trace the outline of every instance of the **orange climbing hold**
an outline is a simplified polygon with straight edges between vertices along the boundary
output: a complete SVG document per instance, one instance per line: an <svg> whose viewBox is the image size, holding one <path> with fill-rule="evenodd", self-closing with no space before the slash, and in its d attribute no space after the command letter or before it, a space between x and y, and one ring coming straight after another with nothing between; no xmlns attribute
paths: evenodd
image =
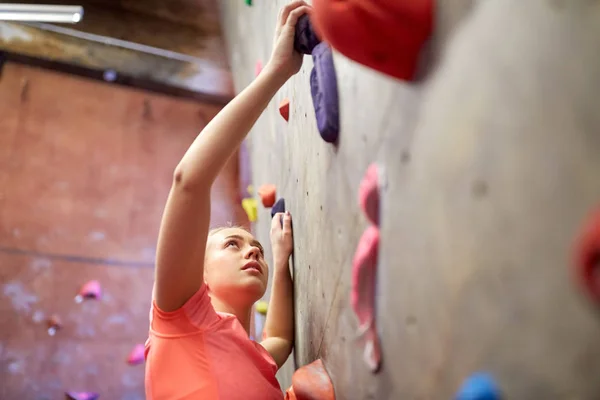
<svg viewBox="0 0 600 400"><path fill-rule="evenodd" d="M276 200L276 186L272 184L263 184L258 190L258 194L261 198L262 203L264 207L269 208L273 206Z"/></svg>
<svg viewBox="0 0 600 400"><path fill-rule="evenodd" d="M282 100L279 106L279 110L282 117L287 121L289 121L289 108L290 102L288 98L286 98Z"/></svg>
<svg viewBox="0 0 600 400"><path fill-rule="evenodd" d="M335 400L335 394L333 385L321 359L317 360L296 370L292 377L292 386L286 392L285 400Z"/></svg>
<svg viewBox="0 0 600 400"><path fill-rule="evenodd" d="M420 52L424 44L431 34L433 27L433 17L434 5L433 0L400 0L396 1L382 0L313 0L313 12L311 20L318 35L345 56L361 64L402 80L413 80L416 71Z"/></svg>

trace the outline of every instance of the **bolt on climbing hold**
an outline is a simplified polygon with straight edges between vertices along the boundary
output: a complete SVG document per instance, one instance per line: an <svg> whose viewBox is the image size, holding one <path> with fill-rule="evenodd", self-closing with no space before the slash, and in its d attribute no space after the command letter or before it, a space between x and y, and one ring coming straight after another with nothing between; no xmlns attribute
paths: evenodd
<svg viewBox="0 0 600 400"><path fill-rule="evenodd" d="M243 199L242 200L242 206L246 213L250 222L255 222L257 219L257 213L258 215L257 207L257 203L256 199L252 198L245 198Z"/></svg>
<svg viewBox="0 0 600 400"><path fill-rule="evenodd" d="M298 20L296 24L294 40L294 46L295 50L302 54L310 55L315 47L321 42L314 30L309 16L307 14L303 14Z"/></svg>
<svg viewBox="0 0 600 400"><path fill-rule="evenodd" d="M290 100L287 98L285 98L280 102L279 107L279 111L281 116L287 121L289 121L289 110Z"/></svg>
<svg viewBox="0 0 600 400"><path fill-rule="evenodd" d="M378 371L381 363L381 354L378 333L377 335L375 320L375 308L376 274L378 260L379 242L379 229L375 226L371 225L362 235L355 253L352 264L351 291L351 307L358 320L359 326L359 337L364 343L364 350L363 359L372 372Z"/></svg>
<svg viewBox="0 0 600 400"><path fill-rule="evenodd" d="M100 397L98 393L90 392L80 392L70 391L65 393L67 399L72 400L96 400Z"/></svg>
<svg viewBox="0 0 600 400"><path fill-rule="evenodd" d="M340 2L336 0L314 0L311 17L317 34L334 48L348 58L380 72L402 80L411 80L415 77L421 50L432 33L434 20L434 0L391 1L387 0L361 0Z"/></svg>
<svg viewBox="0 0 600 400"><path fill-rule="evenodd" d="M59 329L62 328L62 323L60 317L57 316L59 315L52 315L47 321L48 334L53 337Z"/></svg>
<svg viewBox="0 0 600 400"><path fill-rule="evenodd" d="M373 163L368 168L360 184L358 200L361 208L369 220L375 225L379 225L379 210L380 194L379 171L377 164Z"/></svg>
<svg viewBox="0 0 600 400"><path fill-rule="evenodd" d="M252 6L253 3L252 0L245 0L245 4L249 6Z"/></svg>
<svg viewBox="0 0 600 400"><path fill-rule="evenodd" d="M600 305L600 279L598 278L600 269L600 208L590 215L579 236L576 243L575 254L575 266L574 264L575 277L582 289L591 300Z"/></svg>
<svg viewBox="0 0 600 400"><path fill-rule="evenodd" d="M137 365L143 363L145 360L145 348L144 344L137 344L131 351L128 356L127 359L127 363L130 365Z"/></svg>
<svg viewBox="0 0 600 400"><path fill-rule="evenodd" d="M459 390L454 399L457 400L501 400L502 396L499 388L493 378L490 374L480 372L472 375L465 380Z"/></svg>
<svg viewBox="0 0 600 400"><path fill-rule="evenodd" d="M79 292L75 298L76 303L81 303L85 299L99 299L101 296L101 286L98 280L93 280L84 284L79 291Z"/></svg>
<svg viewBox="0 0 600 400"><path fill-rule="evenodd" d="M317 359L311 363L302 367L295 371L292 377L292 385L286 392L285 400L335 400L335 391L330 377L321 359Z"/></svg>
<svg viewBox="0 0 600 400"><path fill-rule="evenodd" d="M274 205L276 198L276 186L272 184L263 184L258 190L258 195L260 196L263 206L267 208L271 207Z"/></svg>
<svg viewBox="0 0 600 400"><path fill-rule="evenodd" d="M274 218L277 213L283 213L286 211L285 202L284 198L280 198L273 206L271 210L271 218ZM281 222L281 226L283 226L283 215L280 221Z"/></svg>
<svg viewBox="0 0 600 400"><path fill-rule="evenodd" d="M255 303L255 307L256 311L262 315L266 315L268 310L268 302L264 301L258 301Z"/></svg>

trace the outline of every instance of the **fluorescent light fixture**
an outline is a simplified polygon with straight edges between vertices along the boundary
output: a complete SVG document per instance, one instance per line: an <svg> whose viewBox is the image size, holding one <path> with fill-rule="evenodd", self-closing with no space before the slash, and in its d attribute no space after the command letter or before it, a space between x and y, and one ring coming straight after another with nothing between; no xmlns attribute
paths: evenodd
<svg viewBox="0 0 600 400"><path fill-rule="evenodd" d="M0 4L0 21L44 22L65 23L77 23L82 19L84 11L82 6L46 5L22 4Z"/></svg>

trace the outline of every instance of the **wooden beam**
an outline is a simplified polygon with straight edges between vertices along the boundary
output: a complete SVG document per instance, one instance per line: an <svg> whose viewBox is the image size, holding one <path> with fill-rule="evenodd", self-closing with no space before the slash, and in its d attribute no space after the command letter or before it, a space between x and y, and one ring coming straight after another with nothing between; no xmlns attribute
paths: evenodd
<svg viewBox="0 0 600 400"><path fill-rule="evenodd" d="M47 24L0 22L0 48L6 52L11 60L49 66L60 70L87 71L90 76L101 75L105 80L148 88L153 88L201 99L217 104L223 104L229 101L234 93L230 71L217 61L207 60L177 52L99 35L74 30L66 27Z"/></svg>

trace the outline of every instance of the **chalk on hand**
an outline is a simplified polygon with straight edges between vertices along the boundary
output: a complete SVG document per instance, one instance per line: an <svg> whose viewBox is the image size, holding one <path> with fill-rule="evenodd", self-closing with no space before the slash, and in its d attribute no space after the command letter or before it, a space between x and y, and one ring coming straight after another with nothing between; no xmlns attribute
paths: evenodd
<svg viewBox="0 0 600 400"><path fill-rule="evenodd" d="M380 199L379 188L379 172L377 164L373 163L368 168L359 186L359 203L364 213L373 224L378 225L379 223L379 203Z"/></svg>
<svg viewBox="0 0 600 400"><path fill-rule="evenodd" d="M284 98L281 102L279 106L279 110L282 117L287 121L289 121L289 108L290 102L288 98Z"/></svg>
<svg viewBox="0 0 600 400"><path fill-rule="evenodd" d="M486 373L476 373L467 378L462 385L455 397L455 400L500 400L502 396L500 391L492 376Z"/></svg>
<svg viewBox="0 0 600 400"><path fill-rule="evenodd" d="M257 301L255 304L256 311L262 315L266 315L268 310L268 303L265 301Z"/></svg>
<svg viewBox="0 0 600 400"><path fill-rule="evenodd" d="M52 315L47 321L48 333L50 336L54 336L58 330L62 327L62 324L60 318L56 315Z"/></svg>
<svg viewBox="0 0 600 400"><path fill-rule="evenodd" d="M143 363L145 359L145 348L144 344L137 344L131 351L128 356L127 359L127 363L130 365L135 365Z"/></svg>
<svg viewBox="0 0 600 400"><path fill-rule="evenodd" d="M250 222L255 222L257 219L257 203L256 199L252 198L246 198L242 199L242 206L246 213Z"/></svg>
<svg viewBox="0 0 600 400"><path fill-rule="evenodd" d="M84 284L81 288L78 294L75 298L76 303L81 303L85 299L99 299L101 296L101 286L98 280L93 280Z"/></svg>
<svg viewBox="0 0 600 400"><path fill-rule="evenodd" d="M67 399L72 400L95 400L99 398L99 394L91 392L79 392L69 391L71 392L66 392L66 395Z"/></svg>
<svg viewBox="0 0 600 400"><path fill-rule="evenodd" d="M329 143L337 143L339 132L339 106L337 80L332 51L328 44L324 42L315 47L312 53L314 65L310 78L311 93L314 107L318 130L323 140Z"/></svg>
<svg viewBox="0 0 600 400"><path fill-rule="evenodd" d="M294 39L294 46L295 50L302 54L312 54L313 49L321 42L317 36L312 26L309 16L306 13L297 20Z"/></svg>
<svg viewBox="0 0 600 400"><path fill-rule="evenodd" d="M261 198L263 206L267 208L272 207L275 202L276 198L276 186L272 184L263 184L258 190L258 194Z"/></svg>

